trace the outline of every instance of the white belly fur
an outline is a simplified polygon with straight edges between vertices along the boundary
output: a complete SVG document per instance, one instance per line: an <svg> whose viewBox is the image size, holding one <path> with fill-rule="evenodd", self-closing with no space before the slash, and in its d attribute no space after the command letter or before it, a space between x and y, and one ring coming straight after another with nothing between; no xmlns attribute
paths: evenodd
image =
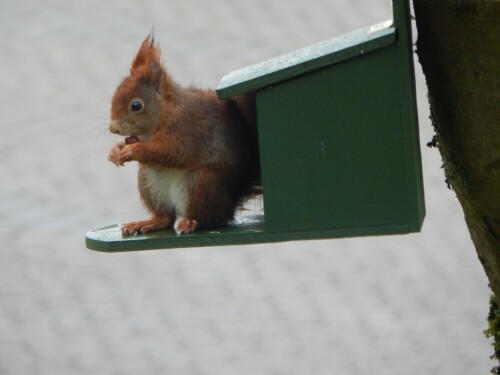
<svg viewBox="0 0 500 375"><path fill-rule="evenodd" d="M183 169L163 169L150 167L146 167L144 171L147 182L147 186L152 200L157 203L160 207L165 207L175 211L178 217L185 217L188 199L188 172Z"/></svg>

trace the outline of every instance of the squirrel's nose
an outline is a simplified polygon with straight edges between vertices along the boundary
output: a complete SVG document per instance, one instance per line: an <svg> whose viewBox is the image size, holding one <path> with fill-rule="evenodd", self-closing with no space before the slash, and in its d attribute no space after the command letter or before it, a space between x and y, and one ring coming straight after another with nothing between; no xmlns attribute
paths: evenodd
<svg viewBox="0 0 500 375"><path fill-rule="evenodd" d="M109 127L110 132L115 134L119 134L120 132L118 124L116 120L111 120Z"/></svg>

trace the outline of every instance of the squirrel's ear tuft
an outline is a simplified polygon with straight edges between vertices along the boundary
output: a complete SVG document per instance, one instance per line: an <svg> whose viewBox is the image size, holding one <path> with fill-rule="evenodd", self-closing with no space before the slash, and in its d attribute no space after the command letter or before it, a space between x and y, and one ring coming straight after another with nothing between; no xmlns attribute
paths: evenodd
<svg viewBox="0 0 500 375"><path fill-rule="evenodd" d="M131 75L140 79L149 84L153 85L157 93L169 91L171 87L171 83L167 76L167 72L161 63L160 56L160 49L154 38L154 29L143 42L131 66Z"/></svg>
<svg viewBox="0 0 500 375"><path fill-rule="evenodd" d="M154 39L154 31L152 31L143 42L135 58L132 63L131 68L131 74L134 75L140 71L142 74L146 74L148 70L150 70L153 65L157 66L161 66L160 57L160 50L158 45Z"/></svg>

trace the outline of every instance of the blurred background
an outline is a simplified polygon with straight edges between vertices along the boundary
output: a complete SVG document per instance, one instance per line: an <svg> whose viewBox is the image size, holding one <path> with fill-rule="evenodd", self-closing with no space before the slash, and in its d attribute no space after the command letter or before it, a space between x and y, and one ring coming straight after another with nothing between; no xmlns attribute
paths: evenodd
<svg viewBox="0 0 500 375"><path fill-rule="evenodd" d="M117 169L107 159L108 150L118 139L106 131L111 97L118 83L126 75L135 52L154 25L169 72L180 84L213 87L230 71L391 18L389 0L319 0L308 2L293 0L192 0L92 1L0 0L0 181L0 375L109 374L385 374L487 374L494 364L488 359L493 350L482 332L486 327L489 292L488 283L471 242L458 201L445 184L438 151L425 146L433 134L428 115L425 82L416 63L421 138L427 214L422 233L412 235L211 248L107 254L86 250L83 237L90 228L147 217L136 190L136 164Z"/></svg>

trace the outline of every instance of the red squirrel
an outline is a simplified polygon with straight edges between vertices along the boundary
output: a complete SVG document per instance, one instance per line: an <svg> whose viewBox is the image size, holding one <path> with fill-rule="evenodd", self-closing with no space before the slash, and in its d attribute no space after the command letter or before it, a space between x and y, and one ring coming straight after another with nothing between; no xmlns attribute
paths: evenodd
<svg viewBox="0 0 500 375"><path fill-rule="evenodd" d="M127 223L121 226L122 235L126 236L173 227L177 220L176 233L187 234L196 230L224 226L233 220L235 209L250 195L258 173L258 150L255 117L255 96L250 94L225 100L219 100L214 90L203 90L191 87L184 88L174 82L161 62L159 47L151 33L144 41L131 65L130 74L119 85L112 99L109 131L128 138L112 147L108 159L118 166L133 161L139 162L138 183L141 200L152 216L150 220Z"/></svg>

